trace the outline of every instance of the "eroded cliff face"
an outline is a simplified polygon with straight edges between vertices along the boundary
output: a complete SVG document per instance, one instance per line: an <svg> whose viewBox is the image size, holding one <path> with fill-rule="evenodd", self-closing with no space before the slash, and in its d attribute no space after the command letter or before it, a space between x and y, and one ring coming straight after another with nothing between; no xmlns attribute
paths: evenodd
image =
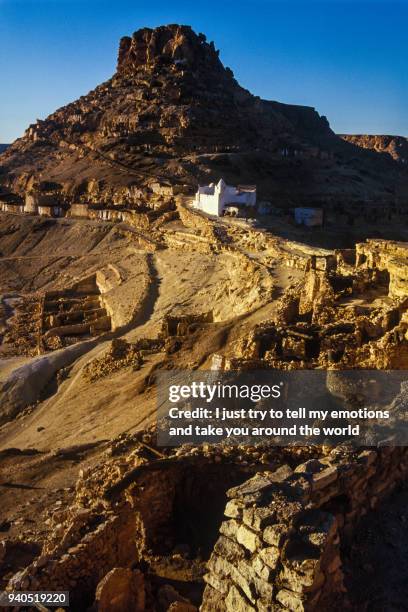
<svg viewBox="0 0 408 612"><path fill-rule="evenodd" d="M302 127L313 127L314 135L333 136L326 121L311 109L265 103L239 86L230 70L223 67L213 43L208 44L204 35L196 35L189 26L170 25L151 30L147 28L138 31L131 37L125 37L120 42L117 72L113 77L85 96L29 127L24 137L12 146L3 161L9 168L30 166L34 160L40 162L40 172L59 174L68 159L74 166L85 158L91 166L103 160L115 162L119 174L121 162L144 175L150 167L158 173L170 170L166 156L173 157L188 153L213 152L226 147L231 149L264 148L271 150L277 147L279 138L289 134L296 140L302 135ZM165 157L160 162L156 159L139 159L145 151ZM73 168L67 168L68 178L73 179ZM188 175L188 169L179 168L181 176ZM291 112L280 112L286 108Z"/></svg>
<svg viewBox="0 0 408 612"><path fill-rule="evenodd" d="M346 141L351 143L359 147L381 153L387 154L395 160L403 164L408 164L408 139L402 136L382 135L342 135L341 137Z"/></svg>

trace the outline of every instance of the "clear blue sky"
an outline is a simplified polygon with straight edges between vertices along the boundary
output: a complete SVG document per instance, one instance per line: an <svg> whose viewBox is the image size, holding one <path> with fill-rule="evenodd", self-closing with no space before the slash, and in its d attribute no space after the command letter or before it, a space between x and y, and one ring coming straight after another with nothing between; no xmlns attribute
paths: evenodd
<svg viewBox="0 0 408 612"><path fill-rule="evenodd" d="M215 42L225 65L230 66L241 84L263 98L313 106L328 117L334 131L349 133L382 133L408 135L408 0L206 0L0 0L0 142L9 142L23 133L27 125L87 92L114 72L119 38L141 27L175 23L188 24Z"/></svg>

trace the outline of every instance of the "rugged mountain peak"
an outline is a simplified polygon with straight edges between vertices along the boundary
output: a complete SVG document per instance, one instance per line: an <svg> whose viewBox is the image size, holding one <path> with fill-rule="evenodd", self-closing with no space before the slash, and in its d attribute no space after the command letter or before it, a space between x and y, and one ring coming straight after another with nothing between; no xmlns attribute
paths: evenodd
<svg viewBox="0 0 408 612"><path fill-rule="evenodd" d="M196 67L202 63L218 70L224 69L219 59L219 53L215 48L213 42L207 44L205 34L196 34L190 26L172 24L153 29L149 28L143 28L137 31L130 37L123 37L120 42L118 58L118 72L129 71L127 70L160 63L173 63L183 66Z"/></svg>
<svg viewBox="0 0 408 612"><path fill-rule="evenodd" d="M58 183L68 203L81 199L100 204L115 202L138 205L142 195L149 202L149 186L152 181L181 185L193 192L198 184L217 181L222 177L231 184L256 184L263 197L290 204L294 201L316 202L316 193L335 201L337 197L344 198L344 174L336 159L368 157L361 149L336 137L324 116L320 116L314 108L263 100L239 85L230 69L224 67L212 42L208 43L204 35L195 33L190 26L171 24L152 29L144 28L120 40L117 70L112 77L85 95L29 126L24 135L1 154L0 184L8 191L22 195L38 187L43 181ZM377 199L383 195L384 175L376 171L374 179L349 181L346 188L351 197ZM386 194L395 192L395 177L391 175ZM358 162L351 161L359 173ZM328 165L333 173L327 178ZM382 155L380 165L385 166Z"/></svg>

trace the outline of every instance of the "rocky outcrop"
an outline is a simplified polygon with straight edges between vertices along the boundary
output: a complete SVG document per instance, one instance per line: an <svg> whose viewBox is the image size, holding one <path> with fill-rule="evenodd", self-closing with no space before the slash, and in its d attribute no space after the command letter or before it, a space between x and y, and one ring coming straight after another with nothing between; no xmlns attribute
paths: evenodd
<svg viewBox="0 0 408 612"><path fill-rule="evenodd" d="M357 177L367 162L365 153L334 135L325 117L320 116L314 108L261 100L240 86L229 69L223 66L213 43L208 43L204 34L197 34L188 26L174 24L153 29L144 28L120 40L117 73L92 91L34 124L2 154L2 183L9 190L29 197L31 204L47 196L66 206L81 204L125 206L144 212L146 207L154 207L155 197L170 198L179 190L191 192L201 180L225 178L231 182L257 183L261 191L288 204L294 194L302 200L315 198L320 192L326 201L344 197L346 188L353 201L376 193L379 200L386 198L395 189L397 169L380 159L381 178L377 172L367 181L365 173ZM340 166L343 162L355 168L356 180L344 182L343 170ZM330 186L325 177L327 163L332 168ZM370 167L376 163L370 158Z"/></svg>
<svg viewBox="0 0 408 612"><path fill-rule="evenodd" d="M359 147L377 152L387 154L395 160L403 164L408 164L408 139L402 136L382 135L340 135L344 140Z"/></svg>
<svg viewBox="0 0 408 612"><path fill-rule="evenodd" d="M357 244L356 249L357 265L366 268L374 268L386 272L389 276L389 296L393 298L406 298L408 295L408 271L407 267L408 253L408 247L407 243L381 240L367 240L365 243Z"/></svg>

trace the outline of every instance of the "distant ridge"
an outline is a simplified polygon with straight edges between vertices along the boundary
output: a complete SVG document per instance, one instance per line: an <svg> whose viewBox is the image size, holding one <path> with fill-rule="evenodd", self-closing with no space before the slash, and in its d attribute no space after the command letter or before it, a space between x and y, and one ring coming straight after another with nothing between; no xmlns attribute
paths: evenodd
<svg viewBox="0 0 408 612"><path fill-rule="evenodd" d="M366 134L344 135L342 133L341 138L348 142L365 149L369 149L381 153L385 153L391 156L396 161L406 164L408 164L408 138L395 135L372 135Z"/></svg>

